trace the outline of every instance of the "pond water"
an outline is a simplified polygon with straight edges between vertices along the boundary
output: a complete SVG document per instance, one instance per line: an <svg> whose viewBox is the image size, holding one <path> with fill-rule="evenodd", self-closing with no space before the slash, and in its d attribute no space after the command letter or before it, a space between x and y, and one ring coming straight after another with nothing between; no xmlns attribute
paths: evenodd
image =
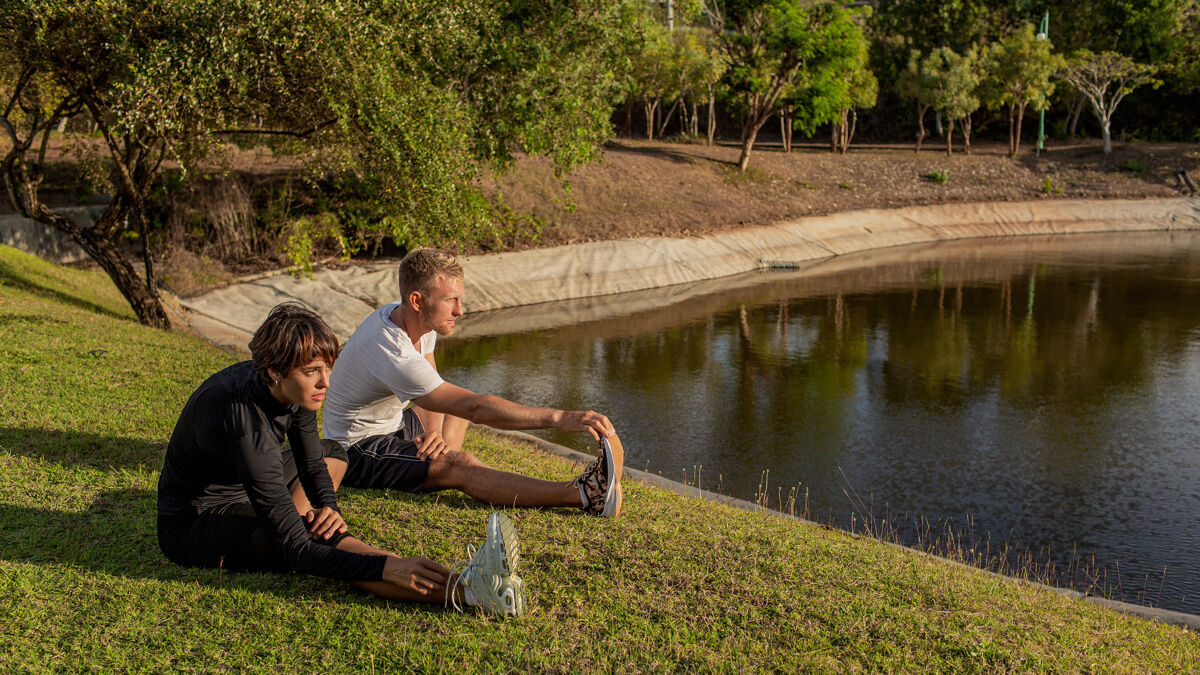
<svg viewBox="0 0 1200 675"><path fill-rule="evenodd" d="M1200 614L1200 234L1158 233L984 240L895 249L813 263L808 269L746 275L719 291L702 287L596 300L607 309L591 321L581 303L538 306L464 318L461 338L444 340L438 364L451 382L528 404L600 410L614 420L625 446L628 465L856 531L867 527L908 544L957 545L1007 566L1033 566L1055 584L1100 590L1123 600ZM521 325L523 312L539 330L494 335L489 327ZM543 437L579 449L588 449L581 436L542 432Z"/></svg>

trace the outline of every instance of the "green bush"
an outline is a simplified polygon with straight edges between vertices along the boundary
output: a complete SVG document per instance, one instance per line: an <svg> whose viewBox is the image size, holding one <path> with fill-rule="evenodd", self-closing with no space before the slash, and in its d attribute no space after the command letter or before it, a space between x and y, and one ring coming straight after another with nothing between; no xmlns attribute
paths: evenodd
<svg viewBox="0 0 1200 675"><path fill-rule="evenodd" d="M940 185L944 185L948 183L949 179L949 174L947 170L943 169L935 169L924 175L924 177Z"/></svg>

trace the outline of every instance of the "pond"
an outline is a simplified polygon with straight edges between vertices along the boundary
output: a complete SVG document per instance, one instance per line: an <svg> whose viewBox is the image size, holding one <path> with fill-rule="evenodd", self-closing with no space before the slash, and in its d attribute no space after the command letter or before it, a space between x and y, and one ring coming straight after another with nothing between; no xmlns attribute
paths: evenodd
<svg viewBox="0 0 1200 675"><path fill-rule="evenodd" d="M1059 585L1087 588L1129 601L1200 614L1200 233L1149 233L977 240L891 249L814 263L802 270L763 272L708 286L508 310L464 318L460 337L443 341L438 362L448 381L532 405L601 410L615 422L627 451L627 465L855 531L867 530L903 542L1023 569ZM545 439L586 450L581 436L543 432ZM527 332L495 334L523 324L539 328Z"/></svg>

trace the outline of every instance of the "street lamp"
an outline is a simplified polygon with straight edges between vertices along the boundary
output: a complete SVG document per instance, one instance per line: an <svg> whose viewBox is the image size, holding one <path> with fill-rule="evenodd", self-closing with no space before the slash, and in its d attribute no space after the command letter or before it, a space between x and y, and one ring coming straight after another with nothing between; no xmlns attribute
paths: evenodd
<svg viewBox="0 0 1200 675"><path fill-rule="evenodd" d="M1037 147L1038 155L1044 149L1045 131L1044 129L1045 107L1043 107L1039 116L1039 125ZM1036 35L1036 39L1043 41L1048 40L1049 18L1049 13L1047 10L1042 19L1039 31Z"/></svg>

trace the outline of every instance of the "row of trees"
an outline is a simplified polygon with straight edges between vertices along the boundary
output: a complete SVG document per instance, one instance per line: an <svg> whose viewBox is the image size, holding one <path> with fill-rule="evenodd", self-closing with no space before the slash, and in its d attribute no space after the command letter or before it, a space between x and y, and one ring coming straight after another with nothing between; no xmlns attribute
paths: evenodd
<svg viewBox="0 0 1200 675"><path fill-rule="evenodd" d="M708 102L708 143L713 142L714 100L722 96L741 121L742 151L739 164L744 170L760 128L772 117L779 118L784 150L789 152L794 129L810 135L823 125L830 127L831 149L844 152L854 132L858 110L876 106L880 80L894 84L889 91L915 103L918 152L925 136L925 116L931 109L948 121L947 148L952 153L954 125L960 128L969 153L972 114L983 106L1008 113L1010 154L1018 153L1025 112L1048 109L1058 84L1069 84L1059 101L1069 101L1072 134L1085 104L1096 114L1106 152L1111 152L1111 122L1118 104L1138 86L1163 84L1156 74L1165 73L1178 91L1194 91L1200 81L1200 9L1193 0L1156 0L1134 3L1111 0L1070 7L1056 3L1025 3L1020 13L1009 3L986 0L961 0L957 2L881 1L877 11L830 2L807 3L794 0L682 0L673 4L671 30L666 29L662 15L647 11L641 19L650 23L645 49L634 56L626 102L626 130L630 130L634 100L644 104L647 137L662 136L675 110L693 108L681 129L696 136L697 100ZM1036 35L1029 14L1050 6L1064 20L1061 43L1074 46L1070 58L1055 52L1047 35ZM1156 63L1142 64L1136 57L1155 59Z"/></svg>

